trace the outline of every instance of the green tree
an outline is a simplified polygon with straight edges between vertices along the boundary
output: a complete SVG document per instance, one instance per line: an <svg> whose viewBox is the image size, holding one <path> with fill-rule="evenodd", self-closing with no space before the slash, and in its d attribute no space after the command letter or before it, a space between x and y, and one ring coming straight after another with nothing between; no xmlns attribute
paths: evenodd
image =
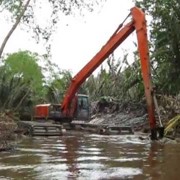
<svg viewBox="0 0 180 180"><path fill-rule="evenodd" d="M19 52L11 54L9 54L7 58L4 61L4 66L6 73L10 78L15 78L22 79L20 80L29 86L31 93L33 93L33 101L36 101L43 97L43 89L44 77L42 73L41 67L38 64L38 55L36 54L34 54L28 51L19 51Z"/></svg>

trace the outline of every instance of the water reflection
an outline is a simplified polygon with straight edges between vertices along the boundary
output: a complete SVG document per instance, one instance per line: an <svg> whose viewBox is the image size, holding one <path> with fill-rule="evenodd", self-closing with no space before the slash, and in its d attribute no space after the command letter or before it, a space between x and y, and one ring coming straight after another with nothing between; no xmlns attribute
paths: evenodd
<svg viewBox="0 0 180 180"><path fill-rule="evenodd" d="M174 180L179 179L180 173L180 169L179 165L180 159L180 144L164 144L156 142L152 143L149 149L149 151L147 159L145 160L144 171L145 175L146 173L146 177L153 177L154 179L158 179L167 180L172 179Z"/></svg>
<svg viewBox="0 0 180 180"><path fill-rule="evenodd" d="M179 178L180 173L179 169L180 155L180 144L165 144L141 140L136 136L105 136L75 133L60 137L52 137L46 138L40 137L36 138L26 139L20 143L18 149L13 152L0 153L0 179L10 179L17 180L21 179L54 180L58 179L62 180L71 179L83 180L120 179L158 179L167 180L171 179L175 180Z"/></svg>
<svg viewBox="0 0 180 180"><path fill-rule="evenodd" d="M67 162L68 169L69 175L68 173L68 178L77 178L79 173L79 170L77 165L77 161L78 155L77 153L80 147L80 144L78 140L75 136L73 136L69 138L63 138L63 141L62 141L66 148L65 148L67 152L66 153L62 153L62 157L66 158Z"/></svg>

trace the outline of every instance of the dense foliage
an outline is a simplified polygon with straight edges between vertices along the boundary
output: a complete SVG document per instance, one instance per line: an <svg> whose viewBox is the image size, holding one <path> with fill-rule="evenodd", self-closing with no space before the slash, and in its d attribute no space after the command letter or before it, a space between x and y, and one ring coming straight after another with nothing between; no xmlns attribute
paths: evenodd
<svg viewBox="0 0 180 180"><path fill-rule="evenodd" d="M180 36L179 32L180 26L180 14L179 10L180 6L180 1L176 0L155 0L157 1L149 0L150 1L143 0L145 1L136 0L137 5L145 9L145 12L153 18L149 24L149 29L151 29L150 34L150 41L152 46L151 57L153 63L154 69L153 74L154 72L154 80L156 84L158 91L167 94L172 94L177 95L180 91Z"/></svg>
<svg viewBox="0 0 180 180"><path fill-rule="evenodd" d="M4 111L6 109L10 109L16 111L31 111L34 105L38 103L59 103L62 98L65 91L66 90L71 78L71 73L68 71L63 71L55 72L54 64L47 64L49 61L46 64L46 70L44 74L43 68L40 64L40 56L37 55L28 51L19 51L19 52L7 55L9 56L4 59L3 63L0 67L0 111ZM49 73L50 77L48 79L44 76Z"/></svg>
<svg viewBox="0 0 180 180"><path fill-rule="evenodd" d="M134 58L136 59L134 63L130 65L128 62L128 57L127 53L122 59L116 60L116 59L113 54L108 58L107 62L108 68L103 68L103 66L102 65L100 71L97 76L91 75L90 77L85 83L84 87L89 90L89 93L92 99L96 100L103 96L109 97L107 96L109 96L124 102L125 101L139 101L142 97L144 94L144 89L141 75L140 64L138 57L135 54ZM124 67L126 63L126 67L124 69Z"/></svg>
<svg viewBox="0 0 180 180"><path fill-rule="evenodd" d="M11 109L18 110L22 108L24 108L28 106L32 106L34 101L35 102L38 98L36 92L39 92L39 94L42 94L43 76L41 72L41 70L37 63L37 56L27 51L20 51L20 52L12 54L9 55L4 61L0 68L0 101L0 106L1 110L7 109Z"/></svg>

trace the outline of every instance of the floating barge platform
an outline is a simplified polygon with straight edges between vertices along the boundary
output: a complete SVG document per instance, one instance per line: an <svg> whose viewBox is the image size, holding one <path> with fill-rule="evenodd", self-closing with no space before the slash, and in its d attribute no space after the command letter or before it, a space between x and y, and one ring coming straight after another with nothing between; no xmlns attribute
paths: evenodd
<svg viewBox="0 0 180 180"><path fill-rule="evenodd" d="M63 132L67 130L73 130L89 132L98 134L109 135L117 135L134 134L133 128L129 126L113 126L105 125L93 124L75 121L73 122L69 125L65 124L61 125L62 124L55 124L50 122L42 121L44 122L28 121L19 121L18 124L19 129L22 129L25 135L36 136L58 136L63 135Z"/></svg>
<svg viewBox="0 0 180 180"><path fill-rule="evenodd" d="M76 121L77 122L72 122L71 125L74 130L83 131L88 131L94 133L108 135L119 135L130 134L134 134L134 131L132 127L130 126L111 126L103 124L102 125L98 124L93 124L80 122Z"/></svg>
<svg viewBox="0 0 180 180"><path fill-rule="evenodd" d="M19 121L18 124L19 129L22 129L24 132L24 134L32 136L59 136L63 134L63 126L59 124L56 124L44 122L28 121Z"/></svg>

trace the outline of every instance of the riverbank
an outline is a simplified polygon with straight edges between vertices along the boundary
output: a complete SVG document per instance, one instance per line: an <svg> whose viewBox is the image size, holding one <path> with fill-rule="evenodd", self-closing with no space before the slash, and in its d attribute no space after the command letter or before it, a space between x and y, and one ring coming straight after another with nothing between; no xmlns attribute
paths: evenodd
<svg viewBox="0 0 180 180"><path fill-rule="evenodd" d="M4 112L6 113L0 113L0 151L8 150L11 149L14 145L16 139L15 130L17 129L17 125L14 116L8 112Z"/></svg>
<svg viewBox="0 0 180 180"><path fill-rule="evenodd" d="M114 126L131 126L134 130L135 131L146 132L146 133L150 132L150 129L148 115L146 107L146 102L147 101L143 100L140 102L133 102L121 103L114 100L110 98L104 98L99 101L93 103L92 106L92 118L90 122L88 123L94 124ZM179 114L180 114L180 97L176 96L177 97L167 96L162 96L158 95L157 97L158 101L158 108L160 115L158 115L157 110L156 108L155 112L156 122L158 126L160 123L159 119L160 119L164 127L166 127L168 121ZM178 130L179 125L173 129L171 130L175 132L180 131ZM177 137L177 135L179 134L175 133Z"/></svg>
<svg viewBox="0 0 180 180"><path fill-rule="evenodd" d="M95 124L103 124L113 126L131 126L136 131L142 131L149 128L149 124L147 112L144 102L134 103L136 102L121 103L111 100L109 101L105 99L102 100L92 104L92 114L91 121L88 123Z"/></svg>
<svg viewBox="0 0 180 180"><path fill-rule="evenodd" d="M91 108L92 112L91 113L91 119L89 124L101 125L114 126L114 127L127 126L132 127L134 131L146 133L150 133L149 122L146 108L146 104L145 100L140 102L133 102L121 103L111 99L102 99L99 101L92 103ZM0 113L0 151L5 150L11 149L16 141L17 136L17 132L19 132L17 125L18 120L14 114L8 111L4 113ZM176 114L180 114L180 102L177 98L167 97L165 96L158 99L158 102L160 102L159 108L163 125L166 126L166 122L172 117L176 115ZM158 122L158 117L156 113L157 124Z"/></svg>

